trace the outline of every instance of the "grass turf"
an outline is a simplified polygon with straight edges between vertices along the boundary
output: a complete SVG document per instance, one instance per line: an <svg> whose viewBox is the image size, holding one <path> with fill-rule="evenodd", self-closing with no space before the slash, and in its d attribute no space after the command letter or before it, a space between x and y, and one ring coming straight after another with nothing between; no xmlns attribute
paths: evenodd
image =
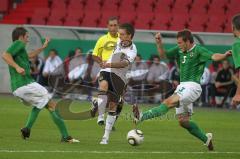
<svg viewBox="0 0 240 159"><path fill-rule="evenodd" d="M26 159L34 158L38 159L53 158L59 159L66 158L98 158L96 159L107 158L159 158L167 159L171 158L175 159L190 158L240 158L240 125L239 123L240 119L239 112L230 110L202 108L195 108L195 113L192 119L197 122L200 127L206 132L213 132L214 138L215 152L209 153L206 147L198 140L189 134L183 129L178 126L178 123L174 116L174 110L170 111L167 116L143 122L138 128L144 132L145 140L143 144L139 146L133 147L128 144L126 140L126 135L129 130L133 129L133 125L130 118L131 110L129 106L125 105L122 114L117 122L116 126L117 130L111 134L110 140L108 145L98 145L103 134L104 128L96 125L96 119L78 121L80 120L66 121L67 126L70 134L81 141L79 144L74 144L60 143L60 136L56 127L53 123L47 110L43 110L40 114L38 119L32 129L31 138L26 141L22 140L20 136L20 128L25 125L28 114L31 108L22 105L17 99L10 96L0 96L0 159L17 158L22 158ZM75 102L72 107L72 110L79 110L88 109L90 104L86 102ZM144 106L140 109L149 109L149 107Z"/></svg>

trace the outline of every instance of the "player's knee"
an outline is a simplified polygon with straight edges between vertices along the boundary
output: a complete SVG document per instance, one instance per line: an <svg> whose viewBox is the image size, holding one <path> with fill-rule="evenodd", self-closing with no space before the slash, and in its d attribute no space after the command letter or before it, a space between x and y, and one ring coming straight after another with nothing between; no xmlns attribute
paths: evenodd
<svg viewBox="0 0 240 159"><path fill-rule="evenodd" d="M50 100L48 103L46 108L50 111L54 111L56 107L56 103Z"/></svg>
<svg viewBox="0 0 240 159"><path fill-rule="evenodd" d="M99 89L102 91L107 91L108 89L108 82L104 80L100 82L99 85Z"/></svg>
<svg viewBox="0 0 240 159"><path fill-rule="evenodd" d="M172 100L168 98L169 99L165 99L163 102L163 104L168 105L166 106L171 107L173 104Z"/></svg>
<svg viewBox="0 0 240 159"><path fill-rule="evenodd" d="M117 103L113 102L109 102L109 111L116 112L117 108Z"/></svg>
<svg viewBox="0 0 240 159"><path fill-rule="evenodd" d="M108 115L115 116L117 115L117 112L115 111L110 111L109 110Z"/></svg>
<svg viewBox="0 0 240 159"><path fill-rule="evenodd" d="M189 127L189 120L185 117L181 116L178 118L179 124L180 126L186 129Z"/></svg>
<svg viewBox="0 0 240 159"><path fill-rule="evenodd" d="M117 105L116 113L119 115L121 113L123 106L124 103L122 99Z"/></svg>

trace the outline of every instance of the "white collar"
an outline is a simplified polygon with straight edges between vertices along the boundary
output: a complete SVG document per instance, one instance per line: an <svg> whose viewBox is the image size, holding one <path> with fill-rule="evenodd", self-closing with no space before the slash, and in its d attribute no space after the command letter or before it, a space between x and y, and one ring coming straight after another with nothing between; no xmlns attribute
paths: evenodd
<svg viewBox="0 0 240 159"><path fill-rule="evenodd" d="M196 46L196 44L195 44L192 46L193 47L186 51L188 52L192 51Z"/></svg>

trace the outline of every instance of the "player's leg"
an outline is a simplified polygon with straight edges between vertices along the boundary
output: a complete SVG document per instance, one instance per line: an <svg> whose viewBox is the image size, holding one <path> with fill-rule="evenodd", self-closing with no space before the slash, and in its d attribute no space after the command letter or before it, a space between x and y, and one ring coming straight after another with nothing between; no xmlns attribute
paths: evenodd
<svg viewBox="0 0 240 159"><path fill-rule="evenodd" d="M134 117L136 119L134 119L136 123L142 122L142 121L150 119L161 116L167 113L169 109L170 109L177 106L179 102L180 96L176 94L173 94L173 95L164 100L163 103L159 104L161 105L157 107L155 107L146 111L142 113L139 112L138 107L137 105L133 105L133 109Z"/></svg>
<svg viewBox="0 0 240 159"><path fill-rule="evenodd" d="M125 84L121 79L121 78L116 75L112 73L110 73L111 80L109 80L109 87L108 98L109 102L108 107L109 107L108 114L106 120L105 131L101 142L99 143L102 144L108 144L109 136L117 117L117 106L120 100L120 98L123 94L125 88Z"/></svg>
<svg viewBox="0 0 240 159"><path fill-rule="evenodd" d="M116 114L116 119L115 124L118 119L121 113L123 106L124 102L122 98L121 98L117 105ZM114 125L112 128L112 131L115 131L116 129Z"/></svg>
<svg viewBox="0 0 240 159"><path fill-rule="evenodd" d="M176 108L176 113L178 117L179 125L184 128L191 134L200 140L206 145L207 145L209 150L213 150L212 138L212 134L210 133L205 134L194 121L190 120L191 118L192 111L193 107L192 106L192 102L190 105L183 107Z"/></svg>
<svg viewBox="0 0 240 159"><path fill-rule="evenodd" d="M79 142L78 140L74 139L70 136L69 135L64 121L58 112L58 110L56 108L56 103L54 101L50 100L47 105L48 106L46 106L49 111L53 121L58 128L62 136L62 140L60 141L65 142Z"/></svg>
<svg viewBox="0 0 240 159"><path fill-rule="evenodd" d="M108 88L108 84L107 80L106 80L102 79L104 80L99 80L99 90L100 90L98 94L97 105L98 103L98 118L97 123L100 125L104 125L104 115L106 110L106 106L108 101L107 94Z"/></svg>
<svg viewBox="0 0 240 159"><path fill-rule="evenodd" d="M25 127L21 128L21 130L22 138L25 139L29 138L30 136L31 129L36 121L37 118L39 113L41 110L46 104L48 100L48 99L46 100L43 98L38 101L35 100L39 98L35 98L42 95L40 94L42 93L36 94L39 84L35 83L31 83L31 84L26 85L19 88L13 92L14 96L15 96L21 99L25 105L29 106L33 106L33 107L30 113L29 113L27 121Z"/></svg>
<svg viewBox="0 0 240 159"><path fill-rule="evenodd" d="M116 120L116 115L117 117L116 111L117 107L117 103L113 102L109 102L109 111L107 116L106 121L105 129L103 137L100 143L101 144L108 144L109 136L111 132L113 126Z"/></svg>

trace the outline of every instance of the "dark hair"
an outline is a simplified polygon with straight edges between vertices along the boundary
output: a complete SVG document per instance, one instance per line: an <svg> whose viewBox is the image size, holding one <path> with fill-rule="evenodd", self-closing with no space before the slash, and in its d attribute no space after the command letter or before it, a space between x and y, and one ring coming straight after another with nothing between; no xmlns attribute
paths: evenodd
<svg viewBox="0 0 240 159"><path fill-rule="evenodd" d="M112 16L108 18L108 23L111 21L117 20L115 21L119 22L119 18L116 16Z"/></svg>
<svg viewBox="0 0 240 159"><path fill-rule="evenodd" d="M25 28L21 27L18 27L14 29L12 33L12 40L13 42L19 39L20 36L26 36L24 35L28 32L27 31Z"/></svg>
<svg viewBox="0 0 240 159"><path fill-rule="evenodd" d="M75 51L79 49L79 51L80 49L82 53L82 48L78 47L74 49L76 50Z"/></svg>
<svg viewBox="0 0 240 159"><path fill-rule="evenodd" d="M159 60L160 60L160 57L157 55L151 55L150 60L153 61L155 57L156 58Z"/></svg>
<svg viewBox="0 0 240 159"><path fill-rule="evenodd" d="M56 49L52 49L48 52L53 52L57 55L58 55L58 51Z"/></svg>
<svg viewBox="0 0 240 159"><path fill-rule="evenodd" d="M123 23L125 24L122 24L118 27L121 29L125 29L128 35L129 33L131 36L131 38L133 38L135 33L135 30L132 24L128 23Z"/></svg>
<svg viewBox="0 0 240 159"><path fill-rule="evenodd" d="M191 44L192 43L194 42L193 36L190 30L186 29L183 30L178 32L177 34L177 38L180 38L180 36L183 40L185 42L189 40Z"/></svg>
<svg viewBox="0 0 240 159"><path fill-rule="evenodd" d="M239 31L240 31L240 14L236 14L238 15L233 16L232 20L232 24L234 28L235 29Z"/></svg>
<svg viewBox="0 0 240 159"><path fill-rule="evenodd" d="M141 60L142 58L141 54L137 54L137 58L138 56Z"/></svg>

